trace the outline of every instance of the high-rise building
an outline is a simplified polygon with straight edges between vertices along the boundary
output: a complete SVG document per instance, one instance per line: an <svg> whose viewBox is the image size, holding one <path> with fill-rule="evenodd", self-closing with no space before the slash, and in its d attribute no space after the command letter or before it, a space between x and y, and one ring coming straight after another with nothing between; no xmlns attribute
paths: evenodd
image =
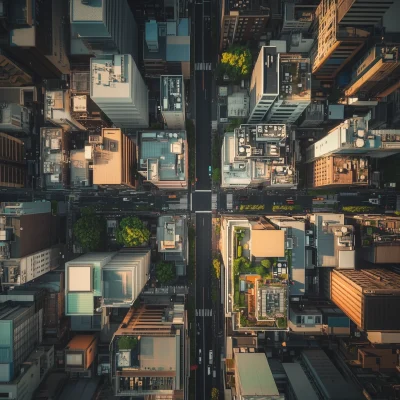
<svg viewBox="0 0 400 400"><path fill-rule="evenodd" d="M25 186L26 165L24 159L24 146L22 140L0 132L0 187L14 187L21 188Z"/></svg>
<svg viewBox="0 0 400 400"><path fill-rule="evenodd" d="M339 23L338 18L342 14L342 10L346 5L352 1L343 2L339 8L336 0L322 0L316 11L316 21L314 29L314 44L311 54L312 68L312 72L317 79L326 80L333 80L339 72L355 55L364 45L370 35L370 31L364 27L360 28L357 24L353 24L350 19L347 23ZM368 2L363 4L372 4Z"/></svg>
<svg viewBox="0 0 400 400"><path fill-rule="evenodd" d="M377 45L370 48L357 64L353 67L352 76L352 80L345 90L345 94L347 98L352 98L356 97L358 100L365 101L375 99L381 100L393 92L398 86L398 81L400 77L400 63L399 54L400 46L397 44L388 44L383 45Z"/></svg>
<svg viewBox="0 0 400 400"><path fill-rule="evenodd" d="M270 4L268 0L245 1L227 0L222 0L221 25L220 51L225 50L231 45L236 44L246 44L251 41L257 44L264 32L271 15Z"/></svg>
<svg viewBox="0 0 400 400"><path fill-rule="evenodd" d="M66 296L65 303L67 316L92 316L101 312L101 307L118 307L129 308L139 295L149 278L150 258L150 251L146 249L127 249L112 253L90 253L86 254L66 263L65 267L66 279Z"/></svg>
<svg viewBox="0 0 400 400"><path fill-rule="evenodd" d="M33 118L31 110L19 104L12 103L8 103L2 108L2 112L0 116L0 131L4 132L13 133L21 133L30 134L31 128L31 122Z"/></svg>
<svg viewBox="0 0 400 400"><path fill-rule="evenodd" d="M102 128L101 144L93 144L93 184L98 185L116 187L135 187L136 183L134 172L134 167L136 159L136 147L133 141L126 135L122 133L121 129L109 128Z"/></svg>
<svg viewBox="0 0 400 400"><path fill-rule="evenodd" d="M383 269L363 269L359 270L350 270L346 271L334 270L331 273L331 288L330 295L332 301L361 329L365 331L387 331L400 332L400 321L398 317L400 310L400 276L396 273Z"/></svg>
<svg viewBox="0 0 400 400"><path fill-rule="evenodd" d="M118 128L143 128L148 127L149 122L148 101L148 90L134 60L130 54L123 55L106 55L91 59L91 72L90 97L110 119Z"/></svg>
<svg viewBox="0 0 400 400"><path fill-rule="evenodd" d="M277 48L273 46L263 46L260 52L252 74L250 88L250 117L247 123L253 123L264 122L291 124L295 122L311 102L311 85L310 60L299 55L279 53Z"/></svg>
<svg viewBox="0 0 400 400"><path fill-rule="evenodd" d="M365 26L374 25L378 24L394 2L394 0L380 0L376 1L354 0L337 0L337 22L341 25L347 25L354 26L358 25Z"/></svg>
<svg viewBox="0 0 400 400"><path fill-rule="evenodd" d="M185 94L183 76L175 75L160 76L161 106L161 111L166 125L168 129L185 130Z"/></svg>
<svg viewBox="0 0 400 400"><path fill-rule="evenodd" d="M71 0L70 5L71 43L71 53L76 55L83 54L101 55L102 54L129 54L137 62L138 35L136 23L132 12L126 0L103 0L93 1Z"/></svg>
<svg viewBox="0 0 400 400"><path fill-rule="evenodd" d="M146 397L148 395L161 396L167 399L186 399L188 394L187 378L189 373L189 362L187 330L188 326L186 312L183 304L172 303L168 306L156 305L147 305L130 309L114 335L110 347L110 354L111 376L116 396Z"/></svg>
<svg viewBox="0 0 400 400"><path fill-rule="evenodd" d="M306 150L306 162L312 162L316 159L326 156L333 155L360 155L380 158L389 156L398 153L400 149L400 130L392 129L380 129L376 130L370 129L368 125L369 117L355 117L345 121L335 128L330 131L325 137L309 146ZM350 169L349 165L346 169Z"/></svg>
<svg viewBox="0 0 400 400"><path fill-rule="evenodd" d="M183 190L187 189L188 183L188 153L186 131L148 131L148 132L138 132L138 172L144 177L146 181L153 184L161 189L168 189Z"/></svg>
<svg viewBox="0 0 400 400"><path fill-rule="evenodd" d="M298 32L307 33L310 29L315 16L315 11L316 7L313 5L309 5L297 4L289 2L284 2L284 15L281 33L284 34L294 32L292 33Z"/></svg>

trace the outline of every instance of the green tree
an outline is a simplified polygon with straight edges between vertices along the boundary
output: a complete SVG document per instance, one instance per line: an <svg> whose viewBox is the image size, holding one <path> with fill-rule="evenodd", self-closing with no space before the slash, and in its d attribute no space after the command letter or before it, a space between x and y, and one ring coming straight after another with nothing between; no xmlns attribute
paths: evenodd
<svg viewBox="0 0 400 400"><path fill-rule="evenodd" d="M233 81L237 81L246 77L249 75L252 69L252 56L250 51L247 47L243 46L231 46L227 51L222 53L221 60L219 65L217 71L220 76L228 75L229 79Z"/></svg>
<svg viewBox="0 0 400 400"><path fill-rule="evenodd" d="M136 348L138 341L139 340L135 337L131 336L121 336L118 340L118 349L121 350L131 350Z"/></svg>
<svg viewBox="0 0 400 400"><path fill-rule="evenodd" d="M242 256L235 259L233 264L234 268L234 274L237 275L241 273L247 273L251 272L250 270L251 264L250 260L246 259L248 258Z"/></svg>
<svg viewBox="0 0 400 400"><path fill-rule="evenodd" d="M271 265L271 261L268 259L263 259L261 262L261 264L264 268L269 269L270 269Z"/></svg>
<svg viewBox="0 0 400 400"><path fill-rule="evenodd" d="M256 271L254 272L261 276L264 276L268 271L261 265L257 265L259 266L256 266L254 270Z"/></svg>
<svg viewBox="0 0 400 400"><path fill-rule="evenodd" d="M219 400L219 390L216 388L212 388L211 395L211 400Z"/></svg>
<svg viewBox="0 0 400 400"><path fill-rule="evenodd" d="M344 206L343 208L342 206L342 211L350 213L366 213L370 212L374 210L374 207L368 206Z"/></svg>
<svg viewBox="0 0 400 400"><path fill-rule="evenodd" d="M214 183L219 183L221 180L221 172L220 168L214 168L212 172L212 179Z"/></svg>
<svg viewBox="0 0 400 400"><path fill-rule="evenodd" d="M161 283L165 283L169 282L175 278L175 268L174 264L166 262L161 262L156 265L156 276L159 282Z"/></svg>
<svg viewBox="0 0 400 400"><path fill-rule="evenodd" d="M274 212L285 211L301 211L302 209L303 208L299 205L276 205L272 207L272 211Z"/></svg>
<svg viewBox="0 0 400 400"><path fill-rule="evenodd" d="M118 243L122 244L128 247L140 246L148 241L150 236L150 231L145 227L140 219L136 217L126 217L121 220L116 236Z"/></svg>
<svg viewBox="0 0 400 400"><path fill-rule="evenodd" d="M73 227L73 232L76 239L80 246L86 251L92 251L99 250L102 246L105 234L106 226L105 220L99 216L95 215L94 210L90 208L83 208L82 211L82 216L76 222Z"/></svg>
<svg viewBox="0 0 400 400"><path fill-rule="evenodd" d="M218 258L214 258L213 261L213 265L215 277L218 279L220 279L221 269L221 264L219 259Z"/></svg>

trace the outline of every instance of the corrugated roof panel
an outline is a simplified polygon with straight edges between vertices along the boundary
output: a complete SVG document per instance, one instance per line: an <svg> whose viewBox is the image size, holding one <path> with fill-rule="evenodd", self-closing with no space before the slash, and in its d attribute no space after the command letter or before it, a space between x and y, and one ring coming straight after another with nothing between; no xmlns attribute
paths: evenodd
<svg viewBox="0 0 400 400"><path fill-rule="evenodd" d="M68 293L67 298L67 308L66 312L68 315L75 314L88 315L92 315L94 311L94 298L92 293Z"/></svg>

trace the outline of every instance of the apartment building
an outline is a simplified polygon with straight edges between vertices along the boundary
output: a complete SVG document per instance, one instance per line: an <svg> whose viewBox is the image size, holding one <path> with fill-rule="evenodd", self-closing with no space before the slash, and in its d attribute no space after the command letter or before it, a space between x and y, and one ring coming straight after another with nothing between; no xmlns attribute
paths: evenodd
<svg viewBox="0 0 400 400"><path fill-rule="evenodd" d="M154 305L143 305L138 309L131 308L114 334L110 347L111 378L114 389L114 395L118 397L126 396L137 397L151 395L158 395L166 398L185 399L188 395L188 383L190 356L187 333L188 329L186 312L183 304L172 303L168 306Z"/></svg>
<svg viewBox="0 0 400 400"><path fill-rule="evenodd" d="M137 152L138 166L138 172L144 177L147 182L151 183L161 189L187 190L188 184L188 152L186 131L144 131L138 133L138 148Z"/></svg>
<svg viewBox="0 0 400 400"><path fill-rule="evenodd" d="M308 164L309 175L310 177L309 186L314 187L329 187L352 186L368 186L369 182L369 158L360 156L348 156L344 155L330 155L315 159L314 161Z"/></svg>
<svg viewBox="0 0 400 400"><path fill-rule="evenodd" d="M296 187L297 183L297 175L292 158L291 159L289 136L286 125L280 124L247 124L235 129L234 132L225 133L221 153L221 187L226 188L243 188L251 186L263 186L277 188L283 188Z"/></svg>
<svg viewBox="0 0 400 400"><path fill-rule="evenodd" d="M138 36L137 25L131 10L127 2L120 0L102 0L98 2L77 0L71 0L70 5L71 43L71 54L76 55L88 54L92 55L113 54L129 54L137 62Z"/></svg>
<svg viewBox="0 0 400 400"><path fill-rule="evenodd" d="M149 122L148 99L148 89L140 73L134 60L130 54L123 55L103 55L95 58L91 58L90 68L91 72L90 97L118 128L143 128L148 127Z"/></svg>
<svg viewBox="0 0 400 400"><path fill-rule="evenodd" d="M248 1L237 2L233 0L222 0L221 21L221 26L220 51L226 50L230 46L234 44L245 44L249 41L258 42L263 34L271 15L270 3L266 0Z"/></svg>
<svg viewBox="0 0 400 400"><path fill-rule="evenodd" d="M26 165L24 159L24 148L22 140L0 132L0 187L12 187L21 188L25 186L26 172Z"/></svg>
<svg viewBox="0 0 400 400"><path fill-rule="evenodd" d="M367 332L372 331L383 332L388 331L400 333L400 324L397 316L399 312L400 283L400 279L398 274L389 270L375 268L373 269L347 270L333 270L331 273L331 300L356 324L358 328Z"/></svg>
<svg viewBox="0 0 400 400"><path fill-rule="evenodd" d="M92 369L94 365L97 354L97 337L94 335L75 335L69 342L65 349L65 370L68 372L77 373L81 376L86 377L92 377Z"/></svg>
<svg viewBox="0 0 400 400"><path fill-rule="evenodd" d="M257 123L263 121L273 123L291 124L295 122L311 102L311 83L310 60L299 55L280 53L276 47L272 46L262 46L252 73L250 88L250 115L248 123Z"/></svg>
<svg viewBox="0 0 400 400"><path fill-rule="evenodd" d="M166 127L173 130L186 130L185 121L185 111L186 107L185 96L184 83L182 75L164 75L160 77L161 107L161 111Z"/></svg>
<svg viewBox="0 0 400 400"><path fill-rule="evenodd" d="M314 143L306 149L306 162L311 162L318 158L331 155L358 155L374 157L378 158L385 157L398 153L400 149L400 130L396 129L382 129L374 130L369 128L368 124L369 120L369 116L364 117L356 117L346 120L328 133L325 137Z"/></svg>
<svg viewBox="0 0 400 400"><path fill-rule="evenodd" d="M115 128L103 128L101 137L94 136L89 140L92 142L88 149L93 158L93 184L109 187L120 188L128 187L135 188L137 184L134 172L134 168L136 163L136 145L132 140L119 129ZM89 159L92 157L89 154Z"/></svg>
<svg viewBox="0 0 400 400"><path fill-rule="evenodd" d="M370 29L364 28L365 24L361 27L351 19L346 21L345 17L348 11L348 6L349 1L337 2L337 0L322 0L317 8L314 27L314 44L311 53L312 73L317 79L326 80L333 80L342 69L362 48L370 36Z"/></svg>

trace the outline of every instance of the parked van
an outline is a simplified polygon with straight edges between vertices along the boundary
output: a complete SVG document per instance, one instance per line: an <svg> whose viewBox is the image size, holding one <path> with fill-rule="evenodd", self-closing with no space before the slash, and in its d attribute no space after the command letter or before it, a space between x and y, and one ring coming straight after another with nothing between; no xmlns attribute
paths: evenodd
<svg viewBox="0 0 400 400"><path fill-rule="evenodd" d="M209 352L209 364L213 364L213 352L211 349Z"/></svg>

